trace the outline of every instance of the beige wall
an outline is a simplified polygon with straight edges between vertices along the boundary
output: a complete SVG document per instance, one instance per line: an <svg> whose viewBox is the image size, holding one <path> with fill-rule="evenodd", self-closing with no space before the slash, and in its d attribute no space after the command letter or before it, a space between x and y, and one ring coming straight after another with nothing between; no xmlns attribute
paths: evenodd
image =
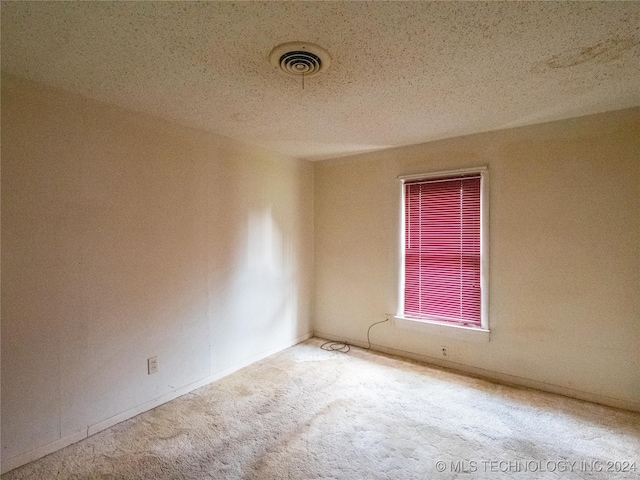
<svg viewBox="0 0 640 480"><path fill-rule="evenodd" d="M7 469L64 444L64 440L84 435L111 418L149 406L149 402L288 345L310 333L313 255L313 165L225 139L8 76L2 82L2 432L3 466ZM158 354L160 369L156 375L147 375L147 358Z"/></svg>
<svg viewBox="0 0 640 480"><path fill-rule="evenodd" d="M423 359L485 375L628 408L640 409L640 196L640 108L569 120L458 138L324 162L315 164L315 334L329 338L366 342L367 326L396 311L399 189L396 176L487 165L490 173L490 343L477 343L400 329L394 324L382 324L371 329L372 341L379 349ZM449 362L439 358L441 344L449 347Z"/></svg>

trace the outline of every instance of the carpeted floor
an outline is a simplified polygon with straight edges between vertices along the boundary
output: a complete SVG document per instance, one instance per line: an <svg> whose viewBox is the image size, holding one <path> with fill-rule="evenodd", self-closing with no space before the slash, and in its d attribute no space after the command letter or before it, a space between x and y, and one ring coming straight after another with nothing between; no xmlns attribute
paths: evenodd
<svg viewBox="0 0 640 480"><path fill-rule="evenodd" d="M613 409L529 389L509 387L428 366L355 348L348 354L322 351L319 339L311 339L212 384L2 476L2 480L43 479L400 479L504 478L569 479L640 478L640 414Z"/></svg>

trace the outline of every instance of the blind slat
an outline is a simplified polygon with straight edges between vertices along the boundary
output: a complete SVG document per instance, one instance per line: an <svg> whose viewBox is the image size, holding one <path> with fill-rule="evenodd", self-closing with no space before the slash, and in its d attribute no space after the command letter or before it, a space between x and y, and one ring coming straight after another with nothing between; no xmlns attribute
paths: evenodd
<svg viewBox="0 0 640 480"><path fill-rule="evenodd" d="M410 182L405 185L405 289L404 295L405 315L412 317L433 317L477 325L481 324L480 252L480 176L475 175L464 177Z"/></svg>

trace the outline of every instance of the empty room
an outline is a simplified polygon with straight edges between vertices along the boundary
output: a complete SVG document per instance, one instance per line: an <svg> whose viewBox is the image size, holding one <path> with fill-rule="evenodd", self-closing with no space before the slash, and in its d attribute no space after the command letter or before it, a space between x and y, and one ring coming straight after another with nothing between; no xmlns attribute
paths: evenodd
<svg viewBox="0 0 640 480"><path fill-rule="evenodd" d="M0 471L3 479L451 479L455 478L636 479L640 474L640 2L369 2L349 1L131 2L1 1L1 204Z"/></svg>

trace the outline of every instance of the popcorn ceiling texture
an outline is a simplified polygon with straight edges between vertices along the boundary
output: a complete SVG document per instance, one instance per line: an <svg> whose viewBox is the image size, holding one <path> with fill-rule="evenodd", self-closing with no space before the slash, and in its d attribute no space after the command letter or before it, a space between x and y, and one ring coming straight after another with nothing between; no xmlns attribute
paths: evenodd
<svg viewBox="0 0 640 480"><path fill-rule="evenodd" d="M640 2L227 2L4 2L2 6L2 70L105 101L255 144L295 157L319 159L618 109L640 105ZM310 41L327 49L333 58L331 69L307 81L303 91L300 80L286 76L269 65L268 56L273 47L287 41Z"/></svg>
<svg viewBox="0 0 640 480"><path fill-rule="evenodd" d="M223 379L2 476L2 480L49 479L353 479L444 479L459 478L616 479L636 478L640 451L640 414L605 407L534 390L504 386L432 367L355 348L348 354L322 351L320 339L312 339L235 373ZM474 473L452 473L451 462L463 461L476 462ZM592 465L605 465L609 462L621 462L615 471L600 471ZM636 461L636 471L621 472L623 463ZM438 461L445 462L445 472L437 471ZM523 465L539 471L522 473Z"/></svg>

